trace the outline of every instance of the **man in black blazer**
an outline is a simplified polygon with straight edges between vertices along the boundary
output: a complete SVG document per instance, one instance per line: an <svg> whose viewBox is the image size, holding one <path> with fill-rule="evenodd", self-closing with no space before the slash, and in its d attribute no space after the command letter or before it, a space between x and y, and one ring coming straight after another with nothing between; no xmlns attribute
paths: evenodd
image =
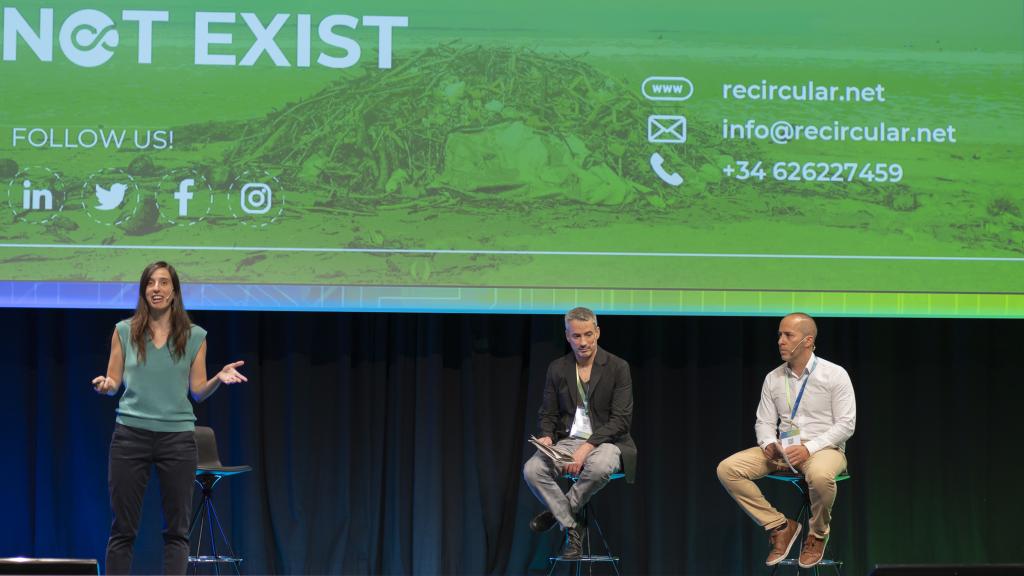
<svg viewBox="0 0 1024 576"><path fill-rule="evenodd" d="M561 467L538 451L524 465L524 478L531 491L548 508L530 520L531 529L539 532L550 529L557 521L566 533L567 543L562 556L567 559L578 559L582 554L581 528L576 516L593 495L606 485L613 473L624 472L627 482L633 483L636 466L636 447L629 433L633 406L631 377L629 363L597 346L600 333L596 316L590 309L580 307L569 311L564 318L566 338L573 352L552 362L548 367L541 406L538 412L540 442L547 445L555 444L573 453L574 462ZM565 473L579 477L567 493L563 493L556 480Z"/></svg>

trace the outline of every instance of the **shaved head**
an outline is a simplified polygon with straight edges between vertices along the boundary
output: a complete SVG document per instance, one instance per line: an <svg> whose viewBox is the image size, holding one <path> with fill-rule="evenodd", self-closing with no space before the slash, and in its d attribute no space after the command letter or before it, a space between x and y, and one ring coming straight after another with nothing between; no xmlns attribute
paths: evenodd
<svg viewBox="0 0 1024 576"><path fill-rule="evenodd" d="M812 317L805 313L799 312L794 312L785 317L796 321L796 325L803 336L809 336L816 339L818 331L817 328L816 323Z"/></svg>
<svg viewBox="0 0 1024 576"><path fill-rule="evenodd" d="M798 371L802 370L807 360L812 354L816 347L817 333L817 327L815 321L808 314L797 312L786 316L780 321L777 342L782 359L789 363L790 367Z"/></svg>

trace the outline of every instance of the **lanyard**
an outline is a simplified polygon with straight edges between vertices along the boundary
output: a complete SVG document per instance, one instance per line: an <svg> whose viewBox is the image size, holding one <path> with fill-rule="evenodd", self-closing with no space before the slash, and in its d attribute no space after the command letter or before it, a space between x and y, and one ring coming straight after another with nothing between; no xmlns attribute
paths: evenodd
<svg viewBox="0 0 1024 576"><path fill-rule="evenodd" d="M786 381L787 403L792 407L790 420L793 421L805 390L806 385L817 364L818 360L816 356L815 359L811 366L802 383L795 404L792 403L790 396L790 388L788 374L786 376Z"/></svg>
<svg viewBox="0 0 1024 576"><path fill-rule="evenodd" d="M584 413L589 415L588 404L588 399L586 393L585 393L581 383L581 379L579 373L579 367L580 366L576 365L576 382L579 394L583 402Z"/></svg>

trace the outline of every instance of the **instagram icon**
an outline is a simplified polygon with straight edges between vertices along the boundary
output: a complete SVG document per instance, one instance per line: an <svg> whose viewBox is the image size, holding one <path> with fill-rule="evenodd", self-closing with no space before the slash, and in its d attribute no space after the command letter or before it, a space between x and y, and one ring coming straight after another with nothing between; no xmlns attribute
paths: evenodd
<svg viewBox="0 0 1024 576"><path fill-rule="evenodd" d="M242 211L248 214L265 214L272 208L272 190L270 186L265 183L259 182L251 182L243 185L240 190L240 206Z"/></svg>
<svg viewBox="0 0 1024 576"><path fill-rule="evenodd" d="M233 217L243 225L261 228L271 225L282 217L286 200L286 191L276 176L264 170L252 169L239 173L227 190L227 207Z"/></svg>

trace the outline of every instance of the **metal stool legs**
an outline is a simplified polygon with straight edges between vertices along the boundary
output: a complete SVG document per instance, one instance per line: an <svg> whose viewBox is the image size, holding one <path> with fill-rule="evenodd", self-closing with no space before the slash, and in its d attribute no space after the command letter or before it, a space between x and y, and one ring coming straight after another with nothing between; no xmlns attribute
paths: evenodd
<svg viewBox="0 0 1024 576"><path fill-rule="evenodd" d="M622 576L618 565L621 558L613 555L596 515L592 513L588 502L581 511L580 517L585 527L583 537L584 554L578 559L564 559L561 555L549 557L551 565L547 576L552 575L560 563L575 563L575 568L571 573L577 576L582 576L584 563L589 566L589 573L593 574L593 563L610 563L617 576ZM595 555L592 548L591 535L591 525L595 529L601 540L603 547L604 553ZM565 549L564 541L559 551Z"/></svg>
<svg viewBox="0 0 1024 576"><path fill-rule="evenodd" d="M220 565L227 563L231 564L235 574L240 575L239 564L244 560L236 556L224 532L216 512L212 497L213 488L221 477L213 475L201 475L196 478L195 482L202 490L202 500L194 514L189 528L189 543L196 542L195 554L188 557L191 574L197 574L200 565L212 565L215 574L221 575ZM217 538L218 534L227 551L226 555L218 554ZM207 555L202 555L204 534L208 539L208 544L211 554Z"/></svg>
<svg viewBox="0 0 1024 576"><path fill-rule="evenodd" d="M802 504L795 522L804 526L809 526L810 506L809 488L802 477L788 474L772 474L767 477L791 483L801 493ZM799 568L798 559L803 547L803 539L801 538L796 558L786 558L774 566L770 574L774 576L781 566L792 566L797 568L797 574L806 571L815 576L820 576L819 568L832 568L837 576L842 576L842 569L843 561L824 558L814 567L807 569ZM837 482L849 478L849 474L842 474L836 477Z"/></svg>

